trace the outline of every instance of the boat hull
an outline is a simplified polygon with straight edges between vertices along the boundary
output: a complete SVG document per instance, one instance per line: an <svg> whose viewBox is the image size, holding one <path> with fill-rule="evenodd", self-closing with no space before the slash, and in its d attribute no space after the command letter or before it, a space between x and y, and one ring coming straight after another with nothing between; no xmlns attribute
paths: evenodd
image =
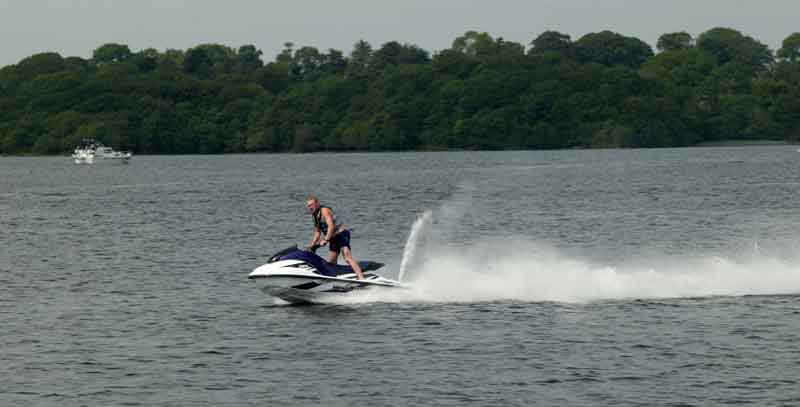
<svg viewBox="0 0 800 407"><path fill-rule="evenodd" d="M127 164L132 156L129 154L123 156L109 157L100 157L88 155L75 155L74 153L72 157L76 165L77 164Z"/></svg>

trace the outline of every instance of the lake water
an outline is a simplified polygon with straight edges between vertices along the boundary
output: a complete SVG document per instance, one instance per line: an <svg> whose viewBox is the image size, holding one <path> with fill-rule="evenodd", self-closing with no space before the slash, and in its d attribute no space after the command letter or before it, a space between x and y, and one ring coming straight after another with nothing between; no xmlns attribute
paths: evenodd
<svg viewBox="0 0 800 407"><path fill-rule="evenodd" d="M0 159L0 406L244 406L248 405L505 406L800 405L800 155L792 145L765 147L578 151L196 156L137 156L126 166L78 166L65 157ZM272 253L293 244L307 244L313 230L302 200L312 192L352 224L355 258L388 263L379 273L411 283L414 288L404 293L318 306L290 306L265 296L246 275Z"/></svg>

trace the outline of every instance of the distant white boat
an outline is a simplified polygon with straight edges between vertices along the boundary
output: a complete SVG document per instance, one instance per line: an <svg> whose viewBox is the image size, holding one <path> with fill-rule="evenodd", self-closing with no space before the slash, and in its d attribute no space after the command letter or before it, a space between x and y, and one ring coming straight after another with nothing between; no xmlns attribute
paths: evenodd
<svg viewBox="0 0 800 407"><path fill-rule="evenodd" d="M128 163L133 154L129 152L116 151L109 147L105 146L100 142L93 140L85 140L83 144L75 149L72 155L73 160L77 164L110 163Z"/></svg>

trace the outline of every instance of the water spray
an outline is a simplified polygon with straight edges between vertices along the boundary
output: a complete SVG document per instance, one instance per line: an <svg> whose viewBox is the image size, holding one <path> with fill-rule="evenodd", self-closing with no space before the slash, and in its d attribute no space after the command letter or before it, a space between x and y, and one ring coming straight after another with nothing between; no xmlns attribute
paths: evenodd
<svg viewBox="0 0 800 407"><path fill-rule="evenodd" d="M414 222L405 245L399 273L398 277L398 281L402 281L407 268L416 253L417 248L417 244L422 232L431 224L432 216L432 211L427 210Z"/></svg>

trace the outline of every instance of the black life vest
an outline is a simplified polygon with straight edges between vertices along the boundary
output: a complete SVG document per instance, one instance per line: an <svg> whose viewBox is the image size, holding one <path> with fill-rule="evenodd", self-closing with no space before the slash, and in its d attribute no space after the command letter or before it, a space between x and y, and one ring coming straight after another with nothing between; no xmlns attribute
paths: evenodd
<svg viewBox="0 0 800 407"><path fill-rule="evenodd" d="M335 213L330 207L324 206L320 206L313 214L313 218L315 227L320 231L323 237L327 235L328 225L325 221L321 214L322 208L327 208L331 210L333 216L334 228L337 228L339 225L336 224L336 218Z"/></svg>

